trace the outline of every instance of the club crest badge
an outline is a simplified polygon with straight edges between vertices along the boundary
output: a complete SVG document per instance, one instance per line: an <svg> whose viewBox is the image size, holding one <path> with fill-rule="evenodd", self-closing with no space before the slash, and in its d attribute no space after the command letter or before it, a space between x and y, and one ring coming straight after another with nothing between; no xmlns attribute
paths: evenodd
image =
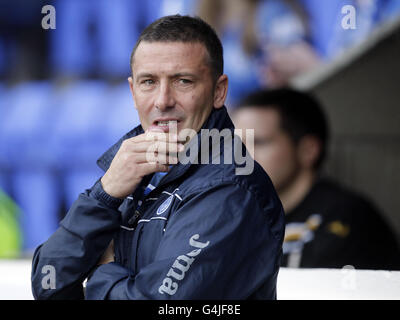
<svg viewBox="0 0 400 320"><path fill-rule="evenodd" d="M160 206L157 210L156 214L159 215L163 214L169 207L172 202L173 196L174 195L172 195L168 197Z"/></svg>

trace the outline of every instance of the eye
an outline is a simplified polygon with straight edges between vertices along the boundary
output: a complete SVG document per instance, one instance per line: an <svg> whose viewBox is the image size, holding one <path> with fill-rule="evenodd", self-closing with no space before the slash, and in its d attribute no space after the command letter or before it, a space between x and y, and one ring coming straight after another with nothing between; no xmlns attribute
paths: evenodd
<svg viewBox="0 0 400 320"><path fill-rule="evenodd" d="M271 143L271 139L265 138L255 138L254 141L254 145L257 146L265 146Z"/></svg>
<svg viewBox="0 0 400 320"><path fill-rule="evenodd" d="M150 79L145 79L141 81L141 84L147 85L151 85L155 83L154 80Z"/></svg>
<svg viewBox="0 0 400 320"><path fill-rule="evenodd" d="M180 78L179 80L179 84L184 85L189 85L193 83L193 81L189 79L184 78Z"/></svg>

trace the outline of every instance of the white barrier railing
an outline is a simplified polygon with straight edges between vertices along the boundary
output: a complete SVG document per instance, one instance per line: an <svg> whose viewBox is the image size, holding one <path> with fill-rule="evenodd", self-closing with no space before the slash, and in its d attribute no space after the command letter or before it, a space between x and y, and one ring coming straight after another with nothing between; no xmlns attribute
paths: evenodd
<svg viewBox="0 0 400 320"><path fill-rule="evenodd" d="M400 300L400 271L384 271L356 270L351 267L346 267L342 269L297 269L281 268L278 278L278 284L277 291L278 299L285 300L309 299L322 300L345 300L349 299L372 300L379 299ZM31 260L0 260L0 300L28 300L33 299L30 282L31 264Z"/></svg>
<svg viewBox="0 0 400 320"><path fill-rule="evenodd" d="M281 268L278 278L277 293L278 299L289 300L297 299L312 300L400 300L400 271L366 270L357 270L350 266L347 266L342 269L297 269Z"/></svg>

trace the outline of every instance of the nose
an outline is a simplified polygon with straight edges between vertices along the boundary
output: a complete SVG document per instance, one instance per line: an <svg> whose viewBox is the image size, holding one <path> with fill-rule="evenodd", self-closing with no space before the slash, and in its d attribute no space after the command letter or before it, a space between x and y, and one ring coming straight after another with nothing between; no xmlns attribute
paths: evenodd
<svg viewBox="0 0 400 320"><path fill-rule="evenodd" d="M172 90L167 82L164 82L160 84L155 103L156 108L157 108L162 111L175 106L175 101Z"/></svg>

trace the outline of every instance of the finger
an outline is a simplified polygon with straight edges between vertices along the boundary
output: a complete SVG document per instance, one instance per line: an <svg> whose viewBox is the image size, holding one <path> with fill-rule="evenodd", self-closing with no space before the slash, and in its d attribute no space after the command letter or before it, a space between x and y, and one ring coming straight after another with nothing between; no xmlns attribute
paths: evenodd
<svg viewBox="0 0 400 320"><path fill-rule="evenodd" d="M175 153L180 152L184 150L184 145L180 143L169 142L163 141L144 141L142 142L136 143L133 145L127 145L126 148L128 150L136 153L155 152L167 154L170 153Z"/></svg>
<svg viewBox="0 0 400 320"><path fill-rule="evenodd" d="M149 146L149 150L147 151L152 151L150 150L154 149L159 153L167 154L172 153L176 153L180 152L184 150L184 145L180 143L171 143L159 141L157 142L155 142L154 145Z"/></svg>
<svg viewBox="0 0 400 320"><path fill-rule="evenodd" d="M179 142L183 143L187 140L185 134L182 138L182 135L174 132L165 132L153 131L149 131L147 132L146 132L144 137L145 141L158 141L175 142L175 143Z"/></svg>
<svg viewBox="0 0 400 320"><path fill-rule="evenodd" d="M178 155L176 154L174 155L170 154L166 154L153 152L149 152L145 154L145 162L149 163L158 162L162 164L177 164L178 162Z"/></svg>
<svg viewBox="0 0 400 320"><path fill-rule="evenodd" d="M160 132L146 132L144 133L127 139L122 142L128 144L133 144L148 141L168 141L169 138L173 138L173 136L169 137L168 133Z"/></svg>
<svg viewBox="0 0 400 320"><path fill-rule="evenodd" d="M166 164L162 164L158 162L147 162L145 163L139 164L140 171L143 176L156 172L168 172L169 170L169 166Z"/></svg>
<svg viewBox="0 0 400 320"><path fill-rule="evenodd" d="M148 163L157 162L157 161L163 164L174 164L178 163L178 155L176 154L169 153L169 154L154 152L144 152L142 153L136 153L132 155L128 161L133 162L137 164Z"/></svg>
<svg viewBox="0 0 400 320"><path fill-rule="evenodd" d="M162 164L177 164L179 160L178 155L166 154L159 153L153 152L149 152L147 153L143 153L135 155L135 163L137 164L150 163L158 162Z"/></svg>
<svg viewBox="0 0 400 320"><path fill-rule="evenodd" d="M173 133L155 132L150 132L152 131L124 140L122 144L125 145L134 145L137 143L161 141L169 142L174 143L180 142L184 143L186 139L182 138L182 140L177 134Z"/></svg>

